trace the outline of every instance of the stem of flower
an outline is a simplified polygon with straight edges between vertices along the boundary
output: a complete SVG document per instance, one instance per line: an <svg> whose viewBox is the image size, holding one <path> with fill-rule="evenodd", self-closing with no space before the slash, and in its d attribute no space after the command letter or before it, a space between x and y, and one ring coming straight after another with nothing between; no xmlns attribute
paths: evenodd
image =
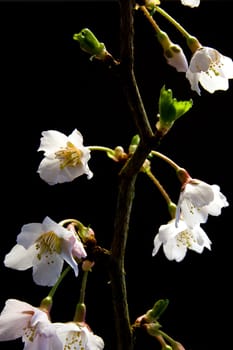
<svg viewBox="0 0 233 350"><path fill-rule="evenodd" d="M157 187L164 198L168 205L170 205L172 201L171 200L169 196L164 188L159 181L152 173L150 170L148 170L145 172L152 181L156 186Z"/></svg>
<svg viewBox="0 0 233 350"><path fill-rule="evenodd" d="M156 6L156 12L160 13L163 17L167 19L171 24L175 26L178 31L187 39L188 39L192 36L184 29L184 27L179 24L175 19L164 10L158 6Z"/></svg>
<svg viewBox="0 0 233 350"><path fill-rule="evenodd" d="M153 155L158 157L162 159L168 163L171 167L173 167L176 172L178 172L181 168L180 166L168 157L161 153L157 151L152 150L150 153Z"/></svg>
<svg viewBox="0 0 233 350"><path fill-rule="evenodd" d="M147 9L145 6L141 6L139 7L140 9L146 17L151 24L154 29L155 29L156 33L160 33L161 31L160 27L158 25Z"/></svg>
<svg viewBox="0 0 233 350"><path fill-rule="evenodd" d="M107 153L112 153L110 154L114 155L114 150L110 148L102 146L88 146L88 149L91 151L103 151Z"/></svg>
<svg viewBox="0 0 233 350"><path fill-rule="evenodd" d="M62 281L63 279L69 271L71 268L72 267L68 266L66 268L61 274L57 281L51 289L48 295L48 297L49 297L53 298L56 291L58 287Z"/></svg>
<svg viewBox="0 0 233 350"><path fill-rule="evenodd" d="M158 331L160 335L170 343L173 348L173 345L177 342L167 334L164 332L160 330Z"/></svg>
<svg viewBox="0 0 233 350"><path fill-rule="evenodd" d="M85 294L87 282L88 272L90 271L86 270L88 271L83 271L82 285L81 286L80 292L79 303L84 303L85 299Z"/></svg>
<svg viewBox="0 0 233 350"><path fill-rule="evenodd" d="M82 283L80 291L80 295L78 304L77 304L74 317L74 321L77 322L85 322L86 314L85 296L86 286L87 284L88 270L84 270L86 271L83 271Z"/></svg>

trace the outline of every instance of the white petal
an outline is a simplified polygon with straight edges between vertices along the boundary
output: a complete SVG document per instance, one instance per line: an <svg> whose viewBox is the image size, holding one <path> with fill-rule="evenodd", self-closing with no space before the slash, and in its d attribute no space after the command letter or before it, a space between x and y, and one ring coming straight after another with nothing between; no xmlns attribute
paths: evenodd
<svg viewBox="0 0 233 350"><path fill-rule="evenodd" d="M222 69L224 76L229 79L233 79L233 63L232 59L226 56L222 56L221 63L223 64Z"/></svg>
<svg viewBox="0 0 233 350"><path fill-rule="evenodd" d="M39 148L38 147L38 151L44 151L46 156L47 155L57 152L59 148L64 147L65 147L68 139L67 140L67 136L60 132L55 130L48 130L50 131L46 131L42 132L42 136Z"/></svg>
<svg viewBox="0 0 233 350"><path fill-rule="evenodd" d="M41 234L42 232L42 225L39 223L31 223L23 226L20 233L17 237L17 243L21 245L25 248L27 249L28 248L36 241Z"/></svg>
<svg viewBox="0 0 233 350"><path fill-rule="evenodd" d="M187 247L183 245L178 246L176 240L174 239L167 242L167 243L163 245L163 249L166 256L168 260L175 260L178 262L182 261L183 260L185 256L187 251Z"/></svg>
<svg viewBox="0 0 233 350"><path fill-rule="evenodd" d="M14 269L21 270L25 270L32 267L34 258L36 253L35 248L36 247L32 247L27 250L22 246L17 244L12 249L5 257L4 262L5 266Z"/></svg>
<svg viewBox="0 0 233 350"><path fill-rule="evenodd" d="M186 78L189 80L191 87L192 90L197 92L199 96L200 94L201 96L201 91L199 87L199 83L200 73L194 73L190 71L192 70L188 69L186 73Z"/></svg>
<svg viewBox="0 0 233 350"><path fill-rule="evenodd" d="M193 182L186 185L184 190L182 194L180 195L185 199L186 199L190 200L195 207L199 208L209 204L214 198L214 192L211 185L208 184L202 181L194 180L193 181ZM195 184L194 181L199 181Z"/></svg>
<svg viewBox="0 0 233 350"><path fill-rule="evenodd" d="M154 239L154 247L152 252L152 256L155 256L157 253L162 244L162 242L159 238L159 234L157 234Z"/></svg>
<svg viewBox="0 0 233 350"><path fill-rule="evenodd" d="M207 206L200 208L195 208L191 202L187 200L185 200L182 202L181 209L183 219L189 227L193 227L202 223L204 223L207 221L208 217L208 213Z"/></svg>
<svg viewBox="0 0 233 350"><path fill-rule="evenodd" d="M210 93L214 93L216 91L221 90L226 91L229 87L229 82L227 78L224 78L219 75L216 76L212 71L209 71L208 74L204 72L201 73L199 79L200 83L204 89Z"/></svg>
<svg viewBox="0 0 233 350"><path fill-rule="evenodd" d="M41 256L41 260L35 259L33 263L33 279L36 284L43 286L53 286L57 281L61 273L64 262L59 255L54 254L50 256L46 257L44 253Z"/></svg>
<svg viewBox="0 0 233 350"><path fill-rule="evenodd" d="M196 237L197 243L200 246L202 246L210 250L211 250L211 242L209 238L203 229L199 226L197 226L192 230L195 237Z"/></svg>
<svg viewBox="0 0 233 350"><path fill-rule="evenodd" d="M77 148L80 149L80 147L83 148L83 137L81 133L76 129L74 129L72 133L68 136L68 140Z"/></svg>
<svg viewBox="0 0 233 350"><path fill-rule="evenodd" d="M27 325L34 312L35 308L28 304L15 299L8 299L5 304L5 306L0 316L0 341L6 341L16 339L22 336L24 331L23 330Z"/></svg>

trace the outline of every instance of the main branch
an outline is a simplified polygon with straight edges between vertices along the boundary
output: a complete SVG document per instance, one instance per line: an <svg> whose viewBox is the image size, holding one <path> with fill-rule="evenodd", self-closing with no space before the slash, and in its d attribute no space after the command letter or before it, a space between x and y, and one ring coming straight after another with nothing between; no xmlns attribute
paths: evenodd
<svg viewBox="0 0 233 350"><path fill-rule="evenodd" d="M136 179L139 172L152 147L154 148L159 144L161 136L157 133L153 134L140 94L137 84L134 72L134 49L133 45L134 33L134 24L133 17L134 5L132 0L119 0L121 21L120 31L121 43L120 63L118 73L126 98L130 112L140 136L140 143L133 155L122 169L119 175L119 184L114 227L114 232L111 250L111 258L110 273L112 289L114 316L116 331L116 350L133 350L134 346L134 341L131 326L127 300L127 296L124 261L129 228L130 218L134 196Z"/></svg>

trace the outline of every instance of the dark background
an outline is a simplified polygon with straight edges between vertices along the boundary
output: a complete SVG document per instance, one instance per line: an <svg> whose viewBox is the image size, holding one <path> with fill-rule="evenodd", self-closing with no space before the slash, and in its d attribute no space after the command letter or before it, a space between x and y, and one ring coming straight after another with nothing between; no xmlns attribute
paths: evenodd
<svg viewBox="0 0 233 350"><path fill-rule="evenodd" d="M90 28L105 45L115 58L119 58L119 11L117 2L82 1L18 2L0 2L1 70L1 184L2 219L1 236L1 268L0 309L8 298L16 298L37 306L50 289L34 285L30 271L20 272L3 267L3 259L16 242L16 237L23 225L32 222L41 222L47 215L57 222L66 218L76 218L94 229L99 245L110 249L115 209L118 165L99 152L93 153L89 165L94 174L93 179L87 180L85 175L67 184L51 186L41 180L36 172L43 153L37 153L42 130L57 129L68 135L76 128L82 133L85 145L104 145L110 147L121 145L127 150L131 137L137 132L132 122L120 84L113 72L97 61L90 62L88 55L80 50L77 42L71 37L85 27ZM161 320L164 330L184 345L187 350L209 350L230 348L228 334L231 330L232 300L232 227L231 223L232 207L231 141L232 105L232 80L228 91L210 94L202 90L202 97L191 91L185 77L166 64L152 29L139 12L135 14L135 70L139 86L150 120L155 122L159 92L163 84L172 89L177 99L193 98L194 104L190 112L180 119L166 136L159 149L189 171L192 176L212 184L218 184L230 203L229 207L224 209L220 217L210 217L203 227L212 242L212 250L199 254L189 251L185 259L179 263L167 261L162 251L152 259L153 239L160 225L166 223L169 218L165 204L154 185L142 174L138 177L126 258L126 270L131 321L152 307L156 299L167 298L171 301ZM193 9L182 6L179 1L165 1L163 7L205 46L214 47L226 56L233 57L231 16L233 8L231 1L204 1L199 8ZM107 350L113 349L115 339L110 287L106 263L101 260L93 269L88 282L87 301L87 321L96 333L104 338ZM56 293L52 313L53 320L65 322L72 319L79 294L79 281L71 272ZM178 198L179 184L173 171L159 160L154 160L153 169L175 202ZM190 54L182 37L158 15L158 22L170 35L173 41L181 44L190 59ZM157 349L157 342L140 334L142 349ZM20 341L1 343L4 349L23 348Z"/></svg>

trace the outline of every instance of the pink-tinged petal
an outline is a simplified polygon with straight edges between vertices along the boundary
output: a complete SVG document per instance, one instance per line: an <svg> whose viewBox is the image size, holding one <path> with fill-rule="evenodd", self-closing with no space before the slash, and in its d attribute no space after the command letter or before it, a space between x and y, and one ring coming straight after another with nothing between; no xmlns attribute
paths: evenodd
<svg viewBox="0 0 233 350"><path fill-rule="evenodd" d="M41 259L39 261L36 257L33 262L33 279L36 284L44 286L53 286L57 281L61 273L63 266L64 262L60 255L55 254L49 255L49 252L48 255L44 255L46 254L41 255Z"/></svg>
<svg viewBox="0 0 233 350"><path fill-rule="evenodd" d="M67 136L60 132L55 130L48 130L50 131L46 131L42 132L42 136L39 148L38 147L38 151L44 151L46 156L47 155L54 153L61 147L65 147L68 139L67 140Z"/></svg>
<svg viewBox="0 0 233 350"><path fill-rule="evenodd" d="M28 304L24 302L19 301L15 299L8 299L5 304L5 306L0 316L0 341L6 341L16 339L23 336L24 328L28 326L30 319L35 311L35 308Z"/></svg>
<svg viewBox="0 0 233 350"><path fill-rule="evenodd" d="M5 257L4 262L5 266L9 268L20 270L25 270L32 267L35 254L35 247L30 247L27 251L23 246L16 244L12 249Z"/></svg>
<svg viewBox="0 0 233 350"><path fill-rule="evenodd" d="M73 256L72 257L72 253L73 247L76 241L76 239L74 236L70 236L68 240L63 240L62 243L61 257L72 267L75 273L76 278L78 275L79 270L78 269L78 265Z"/></svg>
<svg viewBox="0 0 233 350"><path fill-rule="evenodd" d="M87 255L87 254L81 241L80 241L76 239L75 240L72 250L72 254L73 256L78 258L79 259L85 258Z"/></svg>
<svg viewBox="0 0 233 350"><path fill-rule="evenodd" d="M60 340L56 332L56 328L53 323L52 324L48 318L48 315L40 309L36 308L35 312L32 316L27 328L24 329L23 341L25 342L25 349L42 350L63 350L62 342Z"/></svg>

